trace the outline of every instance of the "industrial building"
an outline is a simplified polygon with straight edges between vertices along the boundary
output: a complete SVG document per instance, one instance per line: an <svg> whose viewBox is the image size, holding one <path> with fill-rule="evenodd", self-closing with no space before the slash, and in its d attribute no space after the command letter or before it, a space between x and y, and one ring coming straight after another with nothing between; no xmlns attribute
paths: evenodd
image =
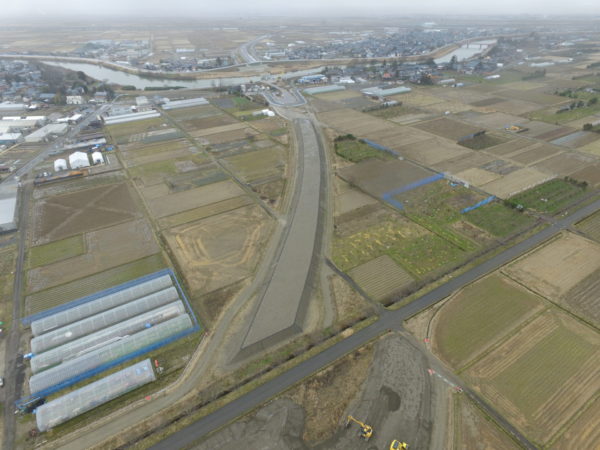
<svg viewBox="0 0 600 450"><path fill-rule="evenodd" d="M73 170L74 169L89 167L90 165L89 159L87 153L77 151L69 155L69 164Z"/></svg>
<svg viewBox="0 0 600 450"><path fill-rule="evenodd" d="M26 105L22 103L13 103L3 102L5 103L0 103L0 113L7 111L22 111L26 109Z"/></svg>
<svg viewBox="0 0 600 450"><path fill-rule="evenodd" d="M68 124L48 124L30 134L25 137L25 141L29 143L35 143L44 142L48 140L53 136L64 135L68 130Z"/></svg>
<svg viewBox="0 0 600 450"><path fill-rule="evenodd" d="M17 211L16 207L17 205L18 183L14 181L12 182L5 182L0 185L0 233L5 232L17 230Z"/></svg>
<svg viewBox="0 0 600 450"><path fill-rule="evenodd" d="M208 105L209 103L205 98L201 97L197 98L187 99L182 100L170 101L166 103L162 106L164 110L169 110L182 108L193 107L197 106Z"/></svg>
<svg viewBox="0 0 600 450"><path fill-rule="evenodd" d="M304 92L308 94L312 95L330 92L340 91L345 90L345 87L340 85L324 85L326 86L322 86L309 88L304 89Z"/></svg>
<svg viewBox="0 0 600 450"><path fill-rule="evenodd" d="M32 375L29 380L31 396L16 403L22 409L38 399L46 397L67 387L180 338L199 329L199 325L171 269L166 269L31 316L22 320L24 325L30 325L33 336L31 343L31 353L25 356L31 360Z"/></svg>
<svg viewBox="0 0 600 450"><path fill-rule="evenodd" d="M66 96L66 104L71 105L80 105L84 103L83 97L79 95L68 95L70 96Z"/></svg>
<svg viewBox="0 0 600 450"><path fill-rule="evenodd" d="M67 162L65 159L58 159L54 161L54 171L57 172L61 171L66 170L68 169Z"/></svg>
<svg viewBox="0 0 600 450"><path fill-rule="evenodd" d="M0 133L0 145L8 145L6 146L14 145L18 143L23 141L23 137L21 133Z"/></svg>
<svg viewBox="0 0 600 450"><path fill-rule="evenodd" d="M41 120L35 117L31 118L7 117L3 117L0 123L3 129L12 131L13 132L23 132L35 128L43 123Z"/></svg>
<svg viewBox="0 0 600 450"><path fill-rule="evenodd" d="M403 86L399 86L397 87L389 88L385 88L375 87L362 89L361 92L366 95L376 97L383 97L406 93L410 92L411 88Z"/></svg>
<svg viewBox="0 0 600 450"><path fill-rule="evenodd" d="M124 114L106 117L103 118L105 125L111 125L129 122L148 119L153 118L160 117L160 113L154 110L140 112Z"/></svg>
<svg viewBox="0 0 600 450"><path fill-rule="evenodd" d="M80 388L40 406L36 410L36 418L37 428L43 432L124 394L156 380L151 361L147 359Z"/></svg>
<svg viewBox="0 0 600 450"><path fill-rule="evenodd" d="M319 74L315 75L307 75L300 78L296 81L300 84L313 84L324 83L328 81L328 78L324 75Z"/></svg>

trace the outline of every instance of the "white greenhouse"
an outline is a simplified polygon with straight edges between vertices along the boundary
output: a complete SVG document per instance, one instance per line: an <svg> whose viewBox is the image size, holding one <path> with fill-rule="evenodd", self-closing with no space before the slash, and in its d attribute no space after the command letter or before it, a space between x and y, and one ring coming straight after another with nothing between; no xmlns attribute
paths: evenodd
<svg viewBox="0 0 600 450"><path fill-rule="evenodd" d="M68 169L67 162L65 159L58 159L54 161L54 171L57 172L61 171L66 170Z"/></svg>
<svg viewBox="0 0 600 450"><path fill-rule="evenodd" d="M81 152L73 152L69 157L69 163L72 169L76 169L80 168L89 167L90 165L87 153Z"/></svg>
<svg viewBox="0 0 600 450"><path fill-rule="evenodd" d="M98 151L92 153L92 162L94 165L98 164L102 164L104 163L104 159L102 153Z"/></svg>

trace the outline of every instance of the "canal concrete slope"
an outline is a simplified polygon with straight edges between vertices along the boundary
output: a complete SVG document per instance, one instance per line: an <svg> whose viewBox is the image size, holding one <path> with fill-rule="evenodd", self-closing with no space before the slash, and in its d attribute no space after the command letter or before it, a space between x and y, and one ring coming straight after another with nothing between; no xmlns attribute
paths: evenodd
<svg viewBox="0 0 600 450"><path fill-rule="evenodd" d="M324 186L322 165L324 160L323 149L313 124L307 119L301 118L294 121L298 143L297 174L294 194L283 238L274 258L271 271L259 293L259 302L243 340L242 353L263 349L283 339L301 331L314 285L315 272L319 262L320 247L323 222L323 212Z"/></svg>

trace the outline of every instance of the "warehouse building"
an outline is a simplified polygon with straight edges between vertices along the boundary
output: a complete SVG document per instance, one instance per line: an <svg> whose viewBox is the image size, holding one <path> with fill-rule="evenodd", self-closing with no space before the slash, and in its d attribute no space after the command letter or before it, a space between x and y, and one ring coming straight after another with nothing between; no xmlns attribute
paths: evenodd
<svg viewBox="0 0 600 450"><path fill-rule="evenodd" d="M0 145L4 145L9 146L14 145L18 143L23 141L23 137L21 133L0 133Z"/></svg>
<svg viewBox="0 0 600 450"><path fill-rule="evenodd" d="M18 185L16 181L2 183L0 186L0 233L5 232L17 230L17 203Z"/></svg>
<svg viewBox="0 0 600 450"><path fill-rule="evenodd" d="M160 117L160 113L154 110L140 112L124 114L106 117L103 118L105 125L111 125L130 122L135 121L148 119L153 118Z"/></svg>
<svg viewBox="0 0 600 450"><path fill-rule="evenodd" d="M23 111L26 109L26 105L22 103L13 103L3 102L5 103L0 103L0 114L4 112L8 112Z"/></svg>
<svg viewBox="0 0 600 450"><path fill-rule="evenodd" d="M30 134L25 137L25 141L29 143L36 143L45 142L49 140L54 136L64 135L68 130L68 124L48 124Z"/></svg>
<svg viewBox="0 0 600 450"><path fill-rule="evenodd" d="M36 411L36 418L37 428L43 432L54 427L124 394L156 380L151 361L147 359L140 362L64 395L38 407Z"/></svg>
<svg viewBox="0 0 600 450"><path fill-rule="evenodd" d="M208 105L209 103L205 98L201 97L199 98L185 99L183 100L169 101L163 105L163 110L170 110L182 108L193 107L197 106Z"/></svg>
<svg viewBox="0 0 600 450"><path fill-rule="evenodd" d="M347 89L343 86L339 85L324 85L326 86L322 86L309 88L304 89L304 92L308 94L313 95L330 92L341 91Z"/></svg>
<svg viewBox="0 0 600 450"><path fill-rule="evenodd" d="M397 87L389 88L385 88L375 87L362 89L361 92L366 95L376 97L383 97L406 93L410 92L411 88L403 86L399 86Z"/></svg>

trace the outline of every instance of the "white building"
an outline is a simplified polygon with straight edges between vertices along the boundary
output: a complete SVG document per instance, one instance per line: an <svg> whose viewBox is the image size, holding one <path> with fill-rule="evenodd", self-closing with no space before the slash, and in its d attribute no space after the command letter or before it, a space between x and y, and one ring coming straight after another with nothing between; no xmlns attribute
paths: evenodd
<svg viewBox="0 0 600 450"><path fill-rule="evenodd" d="M70 105L80 105L84 103L83 98L83 97L79 95L75 95L73 96L66 96L66 103Z"/></svg>
<svg viewBox="0 0 600 450"><path fill-rule="evenodd" d="M53 136L64 135L68 130L68 124L48 124L25 137L25 141L31 143L36 143L43 142L49 140Z"/></svg>
<svg viewBox="0 0 600 450"><path fill-rule="evenodd" d="M23 140L22 135L21 133L0 133L0 145L13 145L22 141Z"/></svg>
<svg viewBox="0 0 600 450"><path fill-rule="evenodd" d="M76 169L80 168L89 167L90 165L87 153L81 152L73 152L69 157L69 163L72 169Z"/></svg>
<svg viewBox="0 0 600 450"><path fill-rule="evenodd" d="M66 170L68 169L67 162L65 159L58 159L54 161L54 171L57 172L61 171Z"/></svg>
<svg viewBox="0 0 600 450"><path fill-rule="evenodd" d="M92 162L94 165L99 164L103 164L104 162L103 156L101 152L97 151L92 153Z"/></svg>

